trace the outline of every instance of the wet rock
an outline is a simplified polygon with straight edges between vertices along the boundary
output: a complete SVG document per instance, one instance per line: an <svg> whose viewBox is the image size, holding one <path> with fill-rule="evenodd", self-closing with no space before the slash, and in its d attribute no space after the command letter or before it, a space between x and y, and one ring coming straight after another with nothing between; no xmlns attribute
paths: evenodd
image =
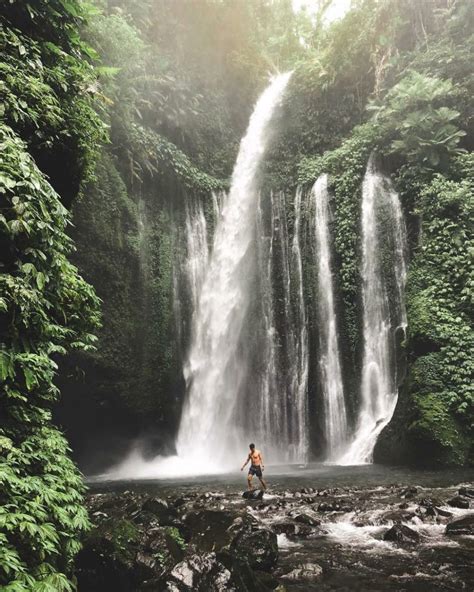
<svg viewBox="0 0 474 592"><path fill-rule="evenodd" d="M214 553L197 554L189 557L176 565L170 573L170 577L167 583L168 587L167 590L173 590L173 584L178 584L178 590L194 591L199 592L236 592L236 589L231 582L231 573L223 564L218 561Z"/></svg>
<svg viewBox="0 0 474 592"><path fill-rule="evenodd" d="M315 513L308 511L305 510L301 511L294 511L290 512L290 517L297 522L311 526L320 526L321 522Z"/></svg>
<svg viewBox="0 0 474 592"><path fill-rule="evenodd" d="M231 544L230 551L235 558L248 563L250 567L263 570L268 570L275 566L278 559L278 550L277 537L275 533L269 529L265 528L260 528L257 530L245 530L239 533L233 540Z"/></svg>
<svg viewBox="0 0 474 592"><path fill-rule="evenodd" d="M160 498L156 497L150 497L144 502L142 508L147 511L156 515L159 515L164 513L168 514L169 508L168 503L164 500Z"/></svg>
<svg viewBox="0 0 474 592"><path fill-rule="evenodd" d="M466 498L461 496L456 496L446 502L452 507L454 507L462 509L469 509L470 505L470 501Z"/></svg>
<svg viewBox="0 0 474 592"><path fill-rule="evenodd" d="M426 508L426 515L436 517L440 516L446 518L452 517L452 513L436 506L431 506Z"/></svg>
<svg viewBox="0 0 474 592"><path fill-rule="evenodd" d="M288 538L299 537L307 537L313 533L314 529L310 526L306 524L301 523L289 522L276 522L271 525L272 530L277 534L285 534Z"/></svg>
<svg viewBox="0 0 474 592"><path fill-rule="evenodd" d="M236 516L236 512L216 510L195 510L190 512L183 518L184 522L190 533L190 541L201 551L218 551L222 548L230 543L234 535L248 524L253 519Z"/></svg>
<svg viewBox="0 0 474 592"><path fill-rule="evenodd" d="M395 524L384 534L383 539L386 541L401 543L410 543L417 542L420 538L418 533L412 529L405 525L401 524Z"/></svg>
<svg viewBox="0 0 474 592"><path fill-rule="evenodd" d="M170 570L175 564L183 559L184 553L184 546L177 530L172 527L157 527L147 530L144 548L156 558L159 563L160 572L163 573Z"/></svg>
<svg viewBox="0 0 474 592"><path fill-rule="evenodd" d="M150 521L154 519L161 525L180 526L181 524L177 516L176 510L174 508L170 508L166 501L158 497L150 497L145 498L142 504L141 511L137 513L137 519L145 524L150 524Z"/></svg>
<svg viewBox="0 0 474 592"><path fill-rule="evenodd" d="M262 490L252 490L250 491L245 491L242 495L243 498L249 500L261 500L263 499L264 491Z"/></svg>
<svg viewBox="0 0 474 592"><path fill-rule="evenodd" d="M339 511L341 510L341 506L339 503L335 502L321 502L317 507L317 511L322 513Z"/></svg>
<svg viewBox="0 0 474 592"><path fill-rule="evenodd" d="M399 509L407 509L409 506L410 505L406 502L404 502L398 505Z"/></svg>
<svg viewBox="0 0 474 592"><path fill-rule="evenodd" d="M403 510L397 509L389 509L374 519L374 523L377 524L398 523L411 521L416 515L416 513L412 511Z"/></svg>
<svg viewBox="0 0 474 592"><path fill-rule="evenodd" d="M409 499L415 497L418 492L418 488L416 487L409 487L402 490L401 494L400 494L402 498Z"/></svg>
<svg viewBox="0 0 474 592"><path fill-rule="evenodd" d="M470 487L461 487L458 492L460 496L464 496L470 498L474 498L474 488Z"/></svg>
<svg viewBox="0 0 474 592"><path fill-rule="evenodd" d="M441 504L440 500L432 498L423 498L419 500L418 499L418 504L421 506L428 508L433 506L437 506L441 505Z"/></svg>
<svg viewBox="0 0 474 592"><path fill-rule="evenodd" d="M76 567L78 581L81 588L90 592L100 592L109 587L119 592L126 592L130 590L145 577L153 577L155 565L145 559L138 565L135 560L140 548L140 542L143 534L137 526L130 521L125 519L109 518L94 527L84 540L83 547L77 558Z"/></svg>
<svg viewBox="0 0 474 592"><path fill-rule="evenodd" d="M446 534L451 535L474 535L474 513L470 513L460 518L454 520L447 524L446 529Z"/></svg>
<svg viewBox="0 0 474 592"><path fill-rule="evenodd" d="M317 564L313 563L305 563L299 565L294 569L288 573L283 575L282 578L290 580L294 580L298 581L301 580L315 580L321 576L323 571L322 567Z"/></svg>

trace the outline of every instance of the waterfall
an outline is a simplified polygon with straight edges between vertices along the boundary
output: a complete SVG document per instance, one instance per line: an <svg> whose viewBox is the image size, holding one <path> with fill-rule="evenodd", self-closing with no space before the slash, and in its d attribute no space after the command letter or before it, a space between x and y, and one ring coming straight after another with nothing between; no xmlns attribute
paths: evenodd
<svg viewBox="0 0 474 592"><path fill-rule="evenodd" d="M314 236L316 247L318 287L318 318L319 346L320 350L319 361L323 399L325 434L327 445L326 456L327 460L332 461L336 460L347 440L347 420L337 329L337 322L334 295L329 228L330 217L328 183L327 175L321 175L313 186L311 194L313 203L314 219Z"/></svg>
<svg viewBox="0 0 474 592"><path fill-rule="evenodd" d="M374 447L378 436L391 419L397 402L398 390L396 371L394 334L397 328L406 329L406 315L404 301L404 290L406 278L406 232L399 199L389 179L376 170L375 157L371 156L363 182L362 211L362 291L363 317L363 351L361 389L361 403L355 436L347 451L340 460L341 464L360 464L372 461ZM388 248L390 252L391 270L384 269L383 252ZM391 291L393 301L390 306L389 295Z"/></svg>
<svg viewBox="0 0 474 592"><path fill-rule="evenodd" d="M213 450L213 462L215 466L240 459L242 449L241 432L235 422L234 413L245 383L246 365L241 352L240 337L251 297L250 288L255 229L255 215L258 197L257 177L271 131L270 123L274 112L281 99L290 77L288 73L274 78L257 102L245 136L242 140L232 177L231 188L223 206L216 226L212 253L202 284L193 325L190 351L185 371L188 392L182 415L177 442L178 456L189 460L198 472L198 464L209 469L209 450Z"/></svg>
<svg viewBox="0 0 474 592"><path fill-rule="evenodd" d="M194 314L198 306L198 300L208 262L209 252L207 233L207 225L201 199L187 201L185 210L186 218L186 252L185 275L193 313Z"/></svg>
<svg viewBox="0 0 474 592"><path fill-rule="evenodd" d="M300 240L301 212L301 190L295 196L295 220L293 237L290 243L287 221L287 211L285 193L279 192L270 194L270 235L266 236L261 203L258 210L257 229L258 270L260 282L262 328L261 333L262 368L258 387L255 394L259 402L256 425L249 424L259 435L259 442L280 462L306 462L308 450L308 412L307 408L308 356L306 313L303 291ZM280 301L275 312L275 301ZM277 311L278 323L275 316Z"/></svg>
<svg viewBox="0 0 474 592"><path fill-rule="evenodd" d="M307 318L303 287L303 273L300 241L301 227L302 190L298 188L295 195L294 210L295 219L292 246L291 260L295 287L292 292L296 294L296 313L293 320L292 331L294 344L293 351L293 359L290 365L290 377L292 377L291 391L294 395L296 409L293 442L293 459L302 462L306 462L308 458L309 443L308 438L308 403L307 396L309 363Z"/></svg>

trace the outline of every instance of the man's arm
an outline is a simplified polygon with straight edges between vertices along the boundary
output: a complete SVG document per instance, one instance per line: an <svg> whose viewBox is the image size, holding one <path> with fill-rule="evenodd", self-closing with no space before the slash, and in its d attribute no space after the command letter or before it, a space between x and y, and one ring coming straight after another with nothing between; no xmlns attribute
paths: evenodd
<svg viewBox="0 0 474 592"><path fill-rule="evenodd" d="M243 470L249 461L250 459L250 454L249 454L245 462L241 468L241 471L243 471Z"/></svg>
<svg viewBox="0 0 474 592"><path fill-rule="evenodd" d="M261 451L259 454L260 458L261 468L264 469L264 464L263 457L261 453Z"/></svg>

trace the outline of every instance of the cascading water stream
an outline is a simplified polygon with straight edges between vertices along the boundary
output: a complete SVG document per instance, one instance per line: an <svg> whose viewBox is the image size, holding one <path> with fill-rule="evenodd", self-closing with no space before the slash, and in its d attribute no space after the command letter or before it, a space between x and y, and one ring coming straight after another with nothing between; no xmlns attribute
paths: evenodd
<svg viewBox="0 0 474 592"><path fill-rule="evenodd" d="M348 428L337 329L337 323L333 284L331 253L329 233L329 223L330 217L328 183L327 175L321 175L314 185L311 192L314 212L314 237L316 246L318 285L318 323L320 351L319 365L321 373L326 444L327 442L326 458L330 461L335 461L346 443Z"/></svg>
<svg viewBox="0 0 474 592"><path fill-rule="evenodd" d="M294 350L294 356L291 370L292 383L290 392L295 393L296 420L293 450L293 459L302 462L306 462L308 458L309 441L308 434L308 401L307 397L309 362L307 318L303 287L303 273L300 241L301 227L302 191L299 187L296 192L294 207L295 220L291 259L293 274L293 281L296 285L296 314L293 322Z"/></svg>
<svg viewBox="0 0 474 592"><path fill-rule="evenodd" d="M187 202L186 207L186 264L185 275L188 285L188 291L190 295L193 315L197 309L199 296L208 263L209 253L207 230L207 225L201 200Z"/></svg>
<svg viewBox="0 0 474 592"><path fill-rule="evenodd" d="M281 99L291 74L287 73L275 77L259 99L250 120L246 135L242 140L232 178L231 187L216 226L212 253L201 290L193 330L189 358L185 370L189 394L183 410L177 442L178 456L192 464L196 471L208 469L209 450L213 450L213 463L221 466L241 458L241 432L233 420L235 407L241 394L246 368L239 350L241 332L251 296L249 292L252 260L249 256L255 233L255 214L258 196L257 175L269 139L272 116Z"/></svg>
<svg viewBox="0 0 474 592"><path fill-rule="evenodd" d="M404 290L406 278L406 232L399 199L391 184L390 180L378 171L375 164L375 157L371 155L363 183L362 214L362 289L364 345L361 386L361 404L355 436L347 451L340 460L341 464L362 464L372 461L374 447L379 435L392 417L398 397L394 334L397 328L406 328L406 315L404 301ZM391 251L393 277L383 268L382 251L388 246ZM391 284L393 288L393 302L390 307L388 291ZM384 220L387 228L382 237L381 225Z"/></svg>
<svg viewBox="0 0 474 592"><path fill-rule="evenodd" d="M306 312L303 294L303 280L300 241L301 211L301 190L295 196L295 219L293 237L290 243L287 221L286 199L283 192L270 193L270 235L266 236L262 203L259 204L257 223L257 244L260 285L262 327L260 331L254 325L253 332L261 334L261 345L259 349L263 352L261 369L258 373L259 385L254 391L254 396L259 402L256 421L251 421L250 426L258 436L258 440L277 462L284 463L293 462L306 463L308 450L308 415L307 396L308 374L308 353Z"/></svg>

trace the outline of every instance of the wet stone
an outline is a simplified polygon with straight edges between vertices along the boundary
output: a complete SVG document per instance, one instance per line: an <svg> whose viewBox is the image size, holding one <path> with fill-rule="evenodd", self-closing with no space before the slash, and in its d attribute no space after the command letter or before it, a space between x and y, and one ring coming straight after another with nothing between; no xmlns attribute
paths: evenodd
<svg viewBox="0 0 474 592"><path fill-rule="evenodd" d="M466 496L464 497L474 498L474 488L470 487L461 487L458 492L460 496Z"/></svg>
<svg viewBox="0 0 474 592"><path fill-rule="evenodd" d="M339 503L335 502L321 502L317 507L317 511L322 513L340 511L341 507Z"/></svg>
<svg viewBox="0 0 474 592"><path fill-rule="evenodd" d="M440 516L446 518L452 517L452 513L436 506L431 506L426 509L426 515L436 517Z"/></svg>
<svg viewBox="0 0 474 592"><path fill-rule="evenodd" d="M418 533L412 529L405 525L401 524L395 524L384 534L383 539L386 541L401 543L410 543L417 542L420 538Z"/></svg>
<svg viewBox="0 0 474 592"><path fill-rule="evenodd" d="M409 487L402 490L401 494L400 494L402 498L409 499L415 497L418 492L418 488L416 487Z"/></svg>
<svg viewBox="0 0 474 592"><path fill-rule="evenodd" d="M269 529L265 528L259 528L258 530L248 531L244 531L238 534L233 540L230 549L232 554L238 559L247 562L253 568L264 570L268 570L275 566L278 559L278 550L277 537L275 533Z"/></svg>
<svg viewBox="0 0 474 592"><path fill-rule="evenodd" d="M214 553L208 553L200 555L196 554L184 560L176 565L170 573L170 581L167 582L172 585L173 581L180 585L179 590L193 591L198 590L213 592L227 592L234 591L235 587L231 583L231 574L229 570L218 561Z"/></svg>
<svg viewBox="0 0 474 592"><path fill-rule="evenodd" d="M321 522L316 513L309 510L291 510L288 516L297 522L305 524L312 526L319 526Z"/></svg>
<svg viewBox="0 0 474 592"><path fill-rule="evenodd" d="M296 580L296 581L303 580L314 580L318 578L322 575L323 571L322 567L317 564L313 563L305 563L299 565L294 569L288 573L284 574L281 579Z"/></svg>
<svg viewBox="0 0 474 592"><path fill-rule="evenodd" d="M474 535L474 512L456 519L447 524L446 529L446 534L451 535Z"/></svg>
<svg viewBox="0 0 474 592"><path fill-rule="evenodd" d="M461 496L456 496L446 502L452 507L454 507L462 509L469 509L470 505L470 501L466 498Z"/></svg>
<svg viewBox="0 0 474 592"><path fill-rule="evenodd" d="M275 533L280 534L285 534L289 538L300 537L302 538L310 536L314 531L314 530L310 525L306 524L291 522L277 522L272 524L272 529Z"/></svg>
<svg viewBox="0 0 474 592"><path fill-rule="evenodd" d="M264 495L264 491L262 490L252 490L250 491L245 491L242 495L243 498L249 500L262 500Z"/></svg>

